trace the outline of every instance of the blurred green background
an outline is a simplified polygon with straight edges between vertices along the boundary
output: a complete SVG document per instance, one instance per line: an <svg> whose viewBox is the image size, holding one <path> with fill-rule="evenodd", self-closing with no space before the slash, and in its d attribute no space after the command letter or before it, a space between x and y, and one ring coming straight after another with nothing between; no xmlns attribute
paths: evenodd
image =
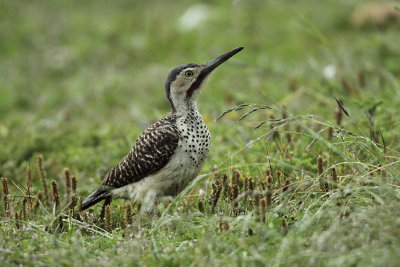
<svg viewBox="0 0 400 267"><path fill-rule="evenodd" d="M357 0L261 1L124 1L52 1L41 0L37 1L1 1L0 6L0 144L0 176L23 179L28 163L35 164L35 154L43 154L51 177L62 176L62 168L68 166L90 188L100 181L108 169L126 154L142 130L169 112L169 104L164 95L164 83L168 70L174 66L190 62L202 63L238 46L246 46L244 50L216 71L200 96L198 106L210 129L212 136L212 149L205 170L226 161L263 161L262 156L244 152L234 158L230 155L261 134L253 130L254 122L237 123L235 114L217 122L211 123L222 111L241 103L267 104L280 108L284 105L291 114L314 114L332 122L336 103L333 97L342 98L353 117L360 125L369 125L365 113L372 107L377 106L376 123L392 141L396 139L400 93L398 77L400 73L400 44L399 25L395 19L383 17L384 23L376 22L366 11L353 15L367 1ZM343 80L354 87L354 91L343 85ZM361 73L366 83L362 87L359 83Z"/></svg>
<svg viewBox="0 0 400 267"><path fill-rule="evenodd" d="M96 266L269 266L399 266L400 243L399 199L400 119L400 8L400 1L334 0L293 0L149 1L3 0L0 4L0 177L8 177L13 216L8 217L3 208L8 207L4 184L2 190L0 230L0 261L3 265ZM64 168L68 166L78 182L77 197L83 198L96 188L104 176L130 149L136 139L145 128L168 113L170 106L164 94L164 81L170 67L189 62L203 63L238 46L246 48L215 71L199 98L198 106L210 130L212 138L211 150L200 178L185 197L160 204L162 215L145 219L135 215L134 224L124 221L124 206L128 201L113 201L111 208L114 227L113 233L103 232L99 205L94 206L93 212L81 213L83 221L75 220L65 191ZM58 184L61 207L41 206L25 213L25 190L28 165L32 167L34 201L42 190L36 160L43 153L48 185L53 178ZM214 171L230 176L233 166L244 176L254 178L256 186L247 199L232 197L233 187L245 191L244 178L224 186L219 202L213 201L217 180ZM221 113L241 103L268 105L274 109L260 110L240 120L251 108L233 112L214 122ZM255 129L258 124L272 118L281 119L284 108L295 119L275 132L271 131L274 121ZM258 196L269 193L271 204L263 210ZM344 116L334 98L341 99L350 117ZM263 174L267 167L272 169L272 179ZM318 155L325 163L317 172ZM331 174L331 167L336 167L338 178ZM328 136L329 127L335 131ZM327 191L324 179L329 182Z"/></svg>

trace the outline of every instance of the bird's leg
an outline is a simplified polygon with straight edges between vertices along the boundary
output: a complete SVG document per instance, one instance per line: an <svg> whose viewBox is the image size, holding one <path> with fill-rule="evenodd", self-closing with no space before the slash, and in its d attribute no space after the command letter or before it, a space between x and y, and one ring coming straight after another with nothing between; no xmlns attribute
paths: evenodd
<svg viewBox="0 0 400 267"><path fill-rule="evenodd" d="M99 219L99 221L104 220L105 214L105 210L106 206L111 204L112 199L111 197L107 197L104 202L102 208Z"/></svg>
<svg viewBox="0 0 400 267"><path fill-rule="evenodd" d="M146 212L149 217L153 217L159 213L157 210L159 201L158 201L156 192L152 190L149 190L146 194L144 199L143 200L143 206L140 211L141 215L142 214Z"/></svg>

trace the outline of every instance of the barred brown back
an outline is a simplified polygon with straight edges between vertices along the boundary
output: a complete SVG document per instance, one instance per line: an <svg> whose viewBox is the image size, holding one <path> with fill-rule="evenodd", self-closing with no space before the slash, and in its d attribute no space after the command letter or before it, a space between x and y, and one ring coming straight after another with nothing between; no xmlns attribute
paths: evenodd
<svg viewBox="0 0 400 267"><path fill-rule="evenodd" d="M176 121L176 116L171 113L148 128L143 133L137 140L130 152L108 173L102 184L106 186L117 188L136 182L149 175L159 170L167 164L177 148L180 136L179 131L175 123Z"/></svg>

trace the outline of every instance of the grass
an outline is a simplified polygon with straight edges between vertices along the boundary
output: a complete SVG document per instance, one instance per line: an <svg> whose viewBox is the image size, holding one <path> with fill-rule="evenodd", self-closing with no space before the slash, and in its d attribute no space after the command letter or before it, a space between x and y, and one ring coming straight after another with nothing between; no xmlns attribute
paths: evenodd
<svg viewBox="0 0 400 267"><path fill-rule="evenodd" d="M176 1L167 5L162 1L85 1L42 1L1 3L0 42L0 144L0 176L8 178L8 198L2 192L0 240L0 260L5 265L66 265L105 266L110 264L163 266L186 265L248 265L397 266L400 252L399 191L400 181L399 150L400 52L397 24L358 28L351 25L351 13L364 1L208 1L203 3ZM169 111L162 84L170 67L187 62L204 62L241 44L245 49L217 70L200 96L198 106L211 132L212 148L201 175L176 199L161 200L154 216L138 216L136 207L123 200L114 201L106 210L107 221L99 220L101 204L86 213L79 213L79 199L88 195L100 182L109 169L125 155L141 131ZM197 11L205 17L193 28L182 19L185 13ZM45 198L43 182L47 187L49 198ZM72 176L76 177L76 193L73 188ZM332 169L337 170L337 180L332 174ZM319 155L323 163L317 168ZM335 100L342 100L342 109ZM10 205L10 214L3 208ZM254 189L249 185L250 176Z"/></svg>

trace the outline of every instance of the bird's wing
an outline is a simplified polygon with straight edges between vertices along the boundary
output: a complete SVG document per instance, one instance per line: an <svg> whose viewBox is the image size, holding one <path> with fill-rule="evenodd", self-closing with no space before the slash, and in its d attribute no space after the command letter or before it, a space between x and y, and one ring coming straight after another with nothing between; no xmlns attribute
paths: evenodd
<svg viewBox="0 0 400 267"><path fill-rule="evenodd" d="M107 187L118 188L140 180L145 177L163 168L169 161L178 145L180 134L175 122L176 118L172 115L168 115L148 128L137 140L130 152L108 173L102 184Z"/></svg>

